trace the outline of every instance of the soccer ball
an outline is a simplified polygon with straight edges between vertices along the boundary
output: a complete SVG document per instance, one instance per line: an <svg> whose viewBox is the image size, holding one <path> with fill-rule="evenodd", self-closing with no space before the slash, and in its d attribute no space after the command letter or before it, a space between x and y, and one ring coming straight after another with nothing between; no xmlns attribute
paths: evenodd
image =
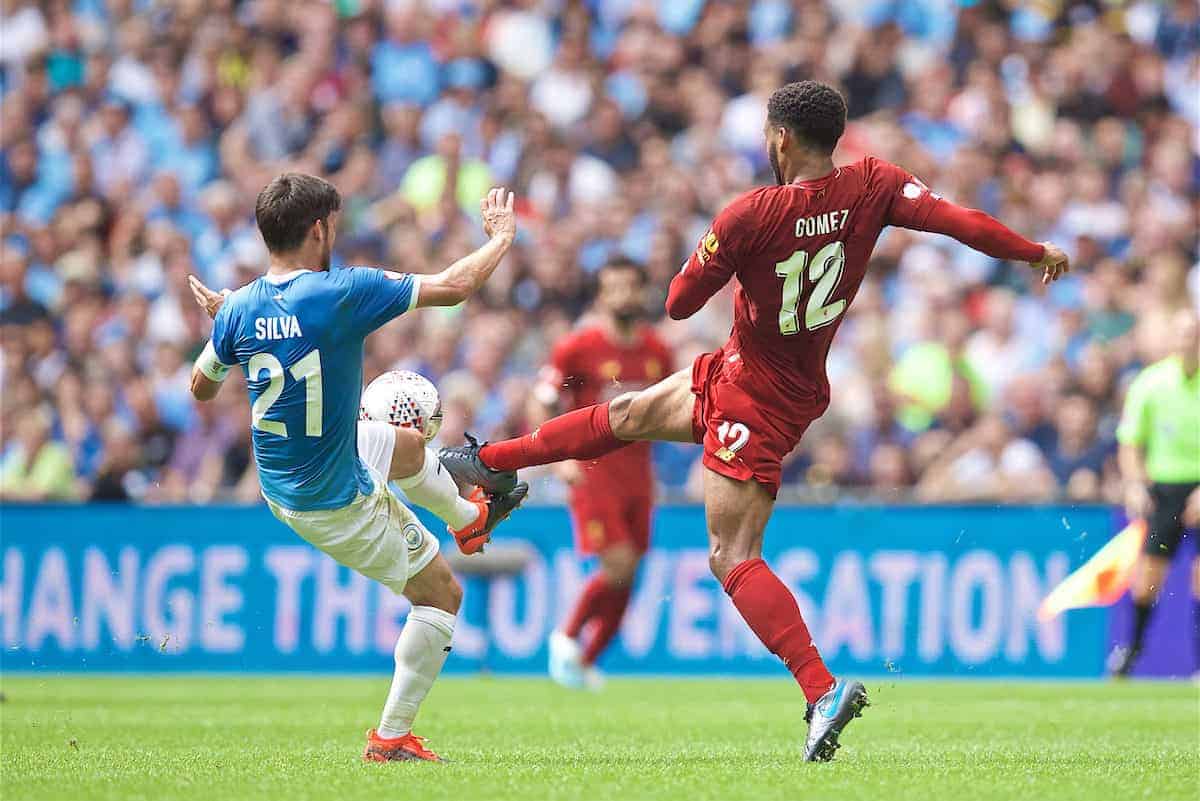
<svg viewBox="0 0 1200 801"><path fill-rule="evenodd" d="M370 383L362 393L360 405L360 419L387 422L400 428L414 428L421 432L427 442L435 437L442 424L442 411L438 391L430 381L416 373L404 370L395 370L384 373Z"/></svg>

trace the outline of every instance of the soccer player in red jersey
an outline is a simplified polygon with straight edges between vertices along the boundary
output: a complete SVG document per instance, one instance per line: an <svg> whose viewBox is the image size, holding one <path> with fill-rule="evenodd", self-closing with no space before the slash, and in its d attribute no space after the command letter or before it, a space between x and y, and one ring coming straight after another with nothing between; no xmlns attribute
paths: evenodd
<svg viewBox="0 0 1200 801"><path fill-rule="evenodd" d="M500 490L514 485L516 469L566 459L593 459L641 439L702 442L705 501L712 571L754 633L789 668L809 701L804 759L819 762L833 758L842 729L866 706L866 689L857 681L835 680L822 661L792 594L760 557L762 539L780 481L782 458L797 444L808 425L824 412L830 396L824 362L832 339L863 278L874 243L887 225L946 234L992 257L1028 262L1046 284L1069 271L1067 254L1053 245L1030 242L984 213L950 204L902 168L872 157L838 167L831 156L845 126L846 104L835 88L805 80L782 87L769 98L764 138L778 185L750 190L722 210L670 286L666 311L677 320L691 315L732 278L737 277L734 326L726 345L652 387L551 419L527 436L481 446L475 443L441 452L442 463L460 480Z"/></svg>
<svg viewBox="0 0 1200 801"><path fill-rule="evenodd" d="M570 487L570 507L577 551L598 557L599 569L589 578L562 629L551 634L549 672L555 681L566 686L598 689L602 682L594 662L617 633L629 601L637 568L649 545L654 484L649 442L642 441L593 459L562 462L561 475ZM540 423L558 411L588 407L611 400L625 392L642 390L674 371L671 351L641 319L646 309L645 275L631 260L619 259L606 264L598 273L595 323L576 330L556 345L534 395L542 410ZM579 642L587 628L587 640Z"/></svg>

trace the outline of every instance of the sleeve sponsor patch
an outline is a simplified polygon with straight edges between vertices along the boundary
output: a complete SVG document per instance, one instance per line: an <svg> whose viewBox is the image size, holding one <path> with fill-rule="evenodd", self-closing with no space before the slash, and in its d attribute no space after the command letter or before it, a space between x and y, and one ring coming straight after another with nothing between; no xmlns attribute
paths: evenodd
<svg viewBox="0 0 1200 801"><path fill-rule="evenodd" d="M911 176L908 181L902 186L901 193L904 198L914 201L918 199L924 194L928 193L931 198L935 200L941 199L940 195L930 192L929 188L919 179Z"/></svg>

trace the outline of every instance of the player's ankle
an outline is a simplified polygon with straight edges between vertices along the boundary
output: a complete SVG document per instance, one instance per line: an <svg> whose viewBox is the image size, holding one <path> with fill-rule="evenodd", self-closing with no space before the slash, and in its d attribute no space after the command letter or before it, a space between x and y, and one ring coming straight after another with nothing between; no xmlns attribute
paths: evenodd
<svg viewBox="0 0 1200 801"><path fill-rule="evenodd" d="M385 726L381 725L376 729L376 736L380 739L391 740L401 738L409 734L411 730L403 730L391 729Z"/></svg>

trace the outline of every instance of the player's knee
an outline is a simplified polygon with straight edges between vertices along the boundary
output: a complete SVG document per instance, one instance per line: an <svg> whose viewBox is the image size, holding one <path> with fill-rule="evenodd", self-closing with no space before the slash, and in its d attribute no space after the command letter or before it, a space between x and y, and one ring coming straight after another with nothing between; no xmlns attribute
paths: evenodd
<svg viewBox="0 0 1200 801"><path fill-rule="evenodd" d="M634 579L641 556L630 548L616 548L602 556L601 563L604 574L608 582L611 586L623 588L630 586Z"/></svg>
<svg viewBox="0 0 1200 801"><path fill-rule="evenodd" d="M461 586L453 574L439 575L437 580L426 585L419 593L411 592L407 594L411 603L415 606L430 606L447 612L451 614L457 614L461 606L463 591Z"/></svg>
<svg viewBox="0 0 1200 801"><path fill-rule="evenodd" d="M730 548L720 542L716 542L710 547L709 558L709 564L712 574L718 581L723 583L727 574L742 560L736 557Z"/></svg>
<svg viewBox="0 0 1200 801"><path fill-rule="evenodd" d="M393 480L413 476L421 470L424 464L425 454L425 443L422 434L415 429L396 427L395 432L395 444L392 455L389 478Z"/></svg>
<svg viewBox="0 0 1200 801"><path fill-rule="evenodd" d="M716 538L710 547L709 564L711 572L719 581L723 582L730 571L740 563L760 556L760 549L753 541L749 541L739 537L724 538Z"/></svg>
<svg viewBox="0 0 1200 801"><path fill-rule="evenodd" d="M462 605L463 589L445 561L443 557L439 556L410 580L403 593L413 606L430 606L456 615Z"/></svg>
<svg viewBox="0 0 1200 801"><path fill-rule="evenodd" d="M641 393L635 392L629 392L618 396L609 402L609 422L613 433L618 439L627 440L639 439L646 432L649 422L649 416L646 403L641 400Z"/></svg>

